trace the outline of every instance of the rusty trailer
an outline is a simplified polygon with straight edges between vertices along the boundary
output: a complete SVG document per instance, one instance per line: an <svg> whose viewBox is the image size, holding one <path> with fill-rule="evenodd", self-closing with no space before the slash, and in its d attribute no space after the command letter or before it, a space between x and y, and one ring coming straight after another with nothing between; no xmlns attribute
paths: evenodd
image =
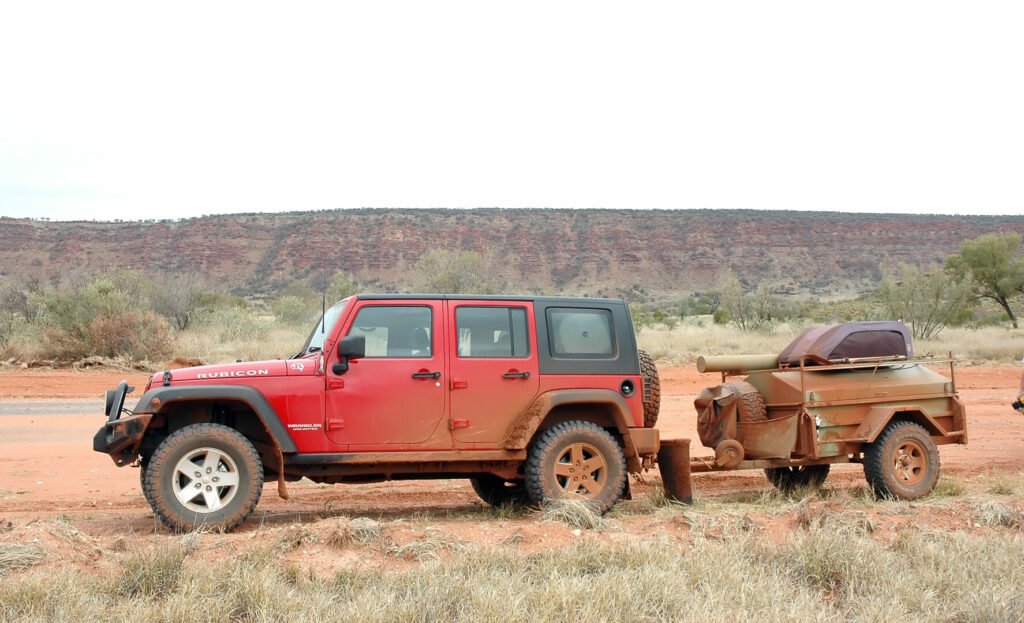
<svg viewBox="0 0 1024 623"><path fill-rule="evenodd" d="M699 372L722 372L722 384L703 391L695 401L701 443L714 450L714 456L687 457L685 468L677 463L668 469L672 478L664 478L669 496L677 499L690 494L679 490L683 472L692 473L763 468L770 482L781 490L823 484L833 463L862 463L868 484L878 495L911 500L929 494L939 476L940 463L937 445L968 443L966 413L956 391L954 358L913 358L908 333L900 323L849 323L809 329L779 356L767 355L698 358ZM678 461L679 449L658 458ZM934 369L948 367L948 378ZM882 351L878 356L858 356Z"/></svg>

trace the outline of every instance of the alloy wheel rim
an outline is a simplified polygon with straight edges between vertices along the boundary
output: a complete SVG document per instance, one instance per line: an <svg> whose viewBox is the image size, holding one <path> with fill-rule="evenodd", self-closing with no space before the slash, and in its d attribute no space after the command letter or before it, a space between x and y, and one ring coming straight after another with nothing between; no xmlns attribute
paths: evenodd
<svg viewBox="0 0 1024 623"><path fill-rule="evenodd" d="M580 442L569 445L558 456L555 463L555 479L559 487L565 494L574 495L589 499L598 496L604 488L608 477L607 461L598 449L590 444Z"/></svg>
<svg viewBox="0 0 1024 623"><path fill-rule="evenodd" d="M926 478L928 464L924 446L913 440L903 440L896 448L894 454L894 473L901 484L908 486L915 486Z"/></svg>
<svg viewBox="0 0 1024 623"><path fill-rule="evenodd" d="M190 452L180 459L175 466L172 478L173 491L177 501L190 511L205 514L212 513L222 509L231 502L237 493L239 486L239 471L236 463L229 455L215 448L203 447Z"/></svg>

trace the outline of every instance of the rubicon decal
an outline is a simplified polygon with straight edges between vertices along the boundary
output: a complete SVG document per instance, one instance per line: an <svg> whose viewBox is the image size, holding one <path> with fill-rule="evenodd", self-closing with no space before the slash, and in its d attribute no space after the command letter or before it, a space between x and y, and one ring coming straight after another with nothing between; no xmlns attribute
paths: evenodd
<svg viewBox="0 0 1024 623"><path fill-rule="evenodd" d="M268 369L247 369L249 370L226 371L203 373L198 373L195 378L200 379L225 378L236 377L242 377L263 376L271 374Z"/></svg>

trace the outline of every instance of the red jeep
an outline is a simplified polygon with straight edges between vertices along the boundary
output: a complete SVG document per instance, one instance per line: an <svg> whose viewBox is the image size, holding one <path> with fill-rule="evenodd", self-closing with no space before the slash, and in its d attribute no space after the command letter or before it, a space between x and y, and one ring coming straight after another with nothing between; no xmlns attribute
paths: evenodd
<svg viewBox="0 0 1024 623"><path fill-rule="evenodd" d="M280 496L287 498L286 483L305 477L319 483L370 482L397 479L469 478L480 497L492 506L516 500L540 503L565 495L580 496L604 513L628 492L627 474L651 465L660 445L654 428L659 406L658 376L651 359L638 351L627 304L620 300L578 298L414 295L360 295L339 301L319 319L301 351L290 359L188 368L154 374L133 411L122 408L129 389L125 383L107 392L107 421L94 437L94 450L109 454L117 465L139 464L143 491L157 516L173 529L186 530L202 525L228 530L241 524L256 507L265 479L277 479Z"/></svg>

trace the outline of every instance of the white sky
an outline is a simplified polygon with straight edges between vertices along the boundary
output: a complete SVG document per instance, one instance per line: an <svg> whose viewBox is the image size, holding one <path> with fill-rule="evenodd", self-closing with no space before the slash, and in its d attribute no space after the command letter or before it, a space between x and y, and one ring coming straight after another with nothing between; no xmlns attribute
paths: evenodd
<svg viewBox="0 0 1024 623"><path fill-rule="evenodd" d="M0 215L62 219L169 218L215 213L370 207L738 208L1024 215L1024 6L1022 2L591 2L300 2L50 3L33 1L0 4Z"/></svg>

